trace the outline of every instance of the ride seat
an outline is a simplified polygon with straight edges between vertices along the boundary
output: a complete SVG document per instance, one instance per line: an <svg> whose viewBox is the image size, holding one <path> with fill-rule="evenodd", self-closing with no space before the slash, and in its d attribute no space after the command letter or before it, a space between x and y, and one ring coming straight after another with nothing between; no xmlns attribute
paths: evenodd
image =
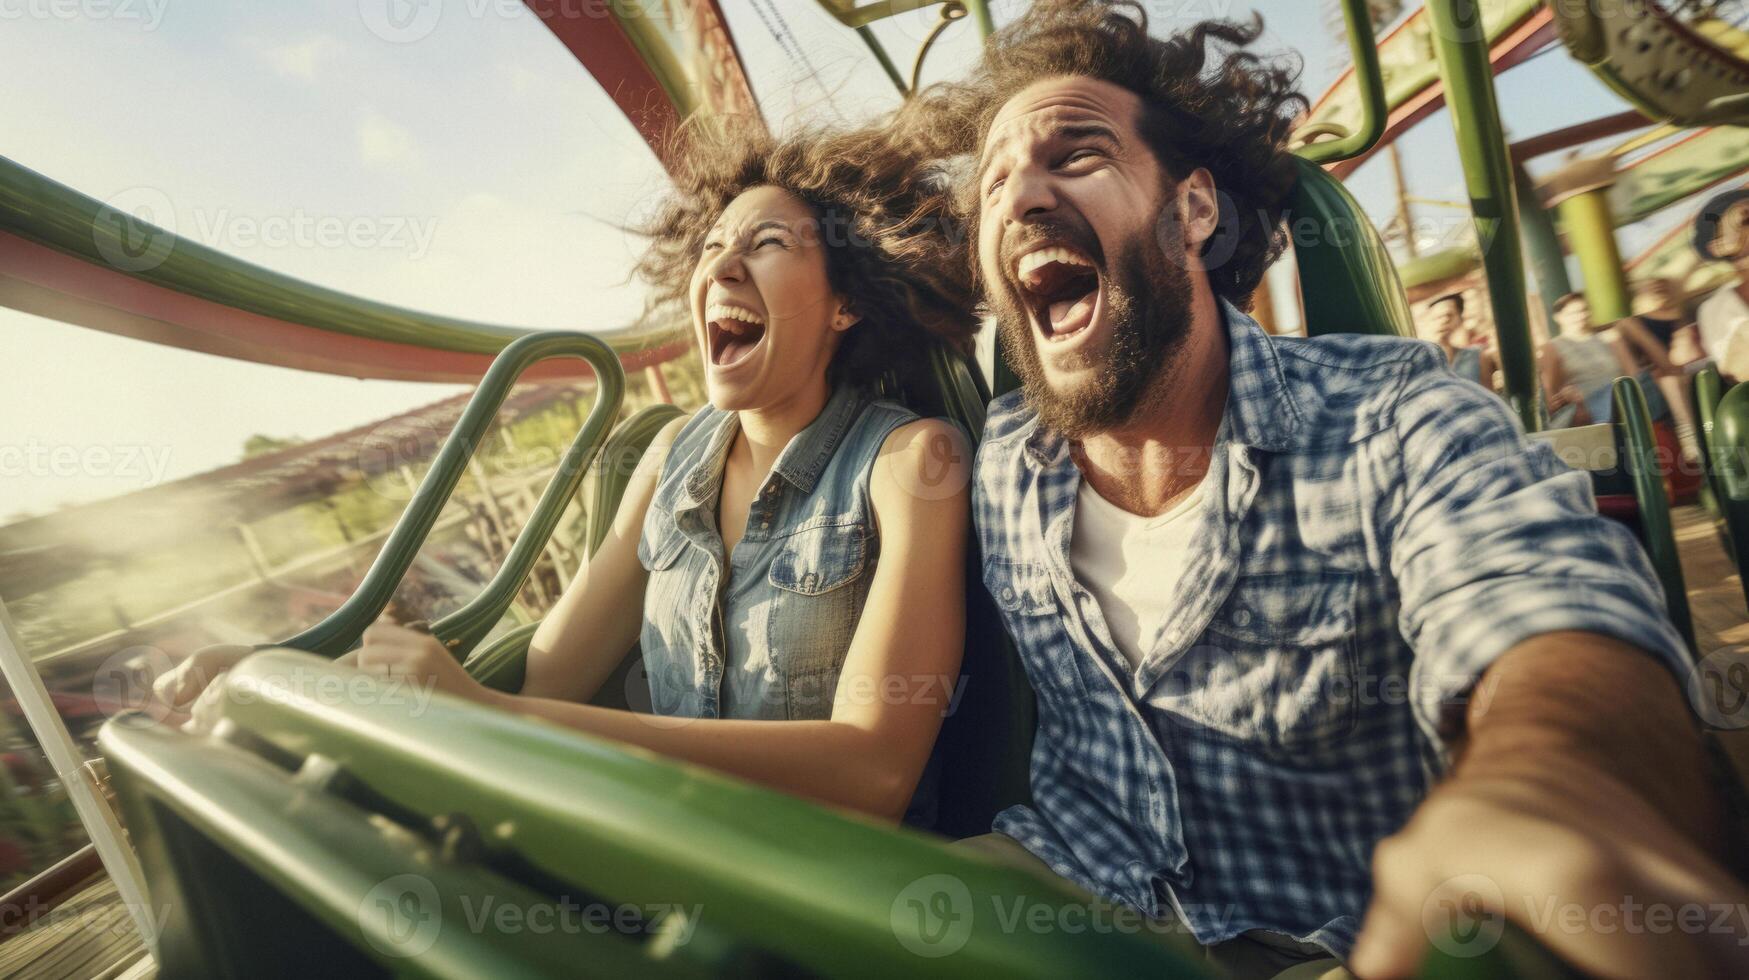
<svg viewBox="0 0 1749 980"><path fill-rule="evenodd" d="M1724 536L1741 578L1745 554L1749 556L1749 384L1739 384L1730 388L1712 405L1704 397L1701 401L1701 416L1709 474ZM1743 583L1746 604L1749 604L1749 580ZM1716 371L1712 382L1718 386ZM1697 390L1701 387L1697 377Z"/></svg>
<svg viewBox="0 0 1749 980"><path fill-rule="evenodd" d="M1297 180L1284 205L1285 225L1296 261L1308 336L1348 333L1416 337L1409 305L1390 255L1382 239L1345 186L1322 167L1296 156Z"/></svg>

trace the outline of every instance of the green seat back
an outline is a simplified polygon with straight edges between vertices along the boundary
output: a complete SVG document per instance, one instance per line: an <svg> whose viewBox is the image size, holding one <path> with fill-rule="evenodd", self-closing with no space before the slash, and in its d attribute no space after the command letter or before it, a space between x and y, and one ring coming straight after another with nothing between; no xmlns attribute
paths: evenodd
<svg viewBox="0 0 1749 980"><path fill-rule="evenodd" d="M1745 555L1749 555L1749 384L1737 384L1725 393L1714 409L1711 430L1708 434L1709 470L1716 480L1718 491L1717 503L1740 571ZM1746 603L1749 603L1749 577L1744 582Z"/></svg>
<svg viewBox="0 0 1749 980"><path fill-rule="evenodd" d="M617 514L621 499L647 449L656 436L666 425L686 413L672 404L657 403L645 407L621 422L604 444L597 463L596 479L586 515L587 537L584 553L592 555L606 537Z"/></svg>
<svg viewBox="0 0 1749 980"><path fill-rule="evenodd" d="M1698 421L1698 434L1704 468L1704 481L1702 489L1702 501L1708 511L1720 524L1723 543L1735 563L1734 549L1727 530L1723 526L1724 517L1722 508L1723 490L1718 472L1712 461L1716 412L1725 390L1723 379L1715 365L1708 363L1692 375L1692 394L1696 405Z"/></svg>
<svg viewBox="0 0 1749 980"><path fill-rule="evenodd" d="M1308 334L1355 333L1415 337L1409 305L1384 242L1347 189L1321 167L1296 156L1298 178L1285 206L1285 220L1297 263Z"/></svg>
<svg viewBox="0 0 1749 980"><path fill-rule="evenodd" d="M935 780L937 807L931 826L939 833L956 838L988 833L996 815L1008 806L1029 801L1030 759L1036 724L1036 701L1018 654L983 583L981 559L975 533L967 548L966 587L966 642L953 712L944 718L928 777ZM934 390L908 400L918 413L939 414L957 422L975 443L982 435L989 390L974 362L935 344L929 355Z"/></svg>

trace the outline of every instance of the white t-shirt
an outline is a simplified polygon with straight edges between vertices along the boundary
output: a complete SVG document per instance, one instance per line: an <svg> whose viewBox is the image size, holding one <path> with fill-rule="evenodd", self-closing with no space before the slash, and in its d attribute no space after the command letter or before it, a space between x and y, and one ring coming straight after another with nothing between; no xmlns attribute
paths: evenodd
<svg viewBox="0 0 1749 980"><path fill-rule="evenodd" d="M1714 361L1723 374L1738 379L1749 379L1749 329L1743 329L1749 322L1749 308L1733 283L1717 290L1702 303L1697 314L1698 331L1703 352Z"/></svg>
<svg viewBox="0 0 1749 980"><path fill-rule="evenodd" d="M1095 597L1114 641L1133 669L1137 668L1157 637L1178 586L1188 571L1190 533L1202 494L1201 486L1162 515L1147 517L1132 514L1105 500L1085 479L1078 492L1071 545L1071 564L1078 582Z"/></svg>

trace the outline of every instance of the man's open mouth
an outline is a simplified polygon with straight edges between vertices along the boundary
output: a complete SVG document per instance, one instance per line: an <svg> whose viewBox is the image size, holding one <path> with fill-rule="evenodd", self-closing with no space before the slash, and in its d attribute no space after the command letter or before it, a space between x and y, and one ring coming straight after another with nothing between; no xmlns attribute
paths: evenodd
<svg viewBox="0 0 1749 980"><path fill-rule="evenodd" d="M1100 278L1094 262L1076 249L1061 245L1046 245L1023 254L1016 263L1015 274L1022 298L1030 312L1035 326L1048 341L1062 341L1082 331L1093 322L1100 294Z"/></svg>
<svg viewBox="0 0 1749 980"><path fill-rule="evenodd" d="M714 304L707 308L705 315L709 360L713 366L729 368L747 358L759 345L765 334L765 321L762 316L744 307L725 304Z"/></svg>

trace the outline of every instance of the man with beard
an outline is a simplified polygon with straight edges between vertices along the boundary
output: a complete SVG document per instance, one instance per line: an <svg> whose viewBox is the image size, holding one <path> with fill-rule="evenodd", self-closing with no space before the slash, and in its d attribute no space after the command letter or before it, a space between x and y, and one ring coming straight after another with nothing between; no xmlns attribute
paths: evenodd
<svg viewBox="0 0 1749 980"><path fill-rule="evenodd" d="M1039 700L1030 805L1008 809L975 845L1036 866L1189 932L1213 960L1244 976L1336 957L1364 976L1412 973L1431 941L1478 953L1510 918L1583 969L1623 975L1742 975L1748 934L1618 927L1605 934L1547 916L1549 908L1734 907L1744 890L1717 862L1728 836L1713 763L1682 693L1688 662L1646 558L1627 529L1597 516L1588 478L1524 438L1499 400L1455 376L1432 344L1382 337L1270 338L1241 309L1284 244L1282 201L1294 174L1283 144L1303 105L1291 71L1246 51L1262 27L1208 21L1168 38L1151 38L1137 5L1071 0L1041 4L991 39L970 81L927 90L900 116L898 133L944 155L971 154L960 205L975 228L976 270L1022 388L991 405L973 492L987 585L1022 656ZM1463 910L1493 916L1476 934Z"/></svg>

